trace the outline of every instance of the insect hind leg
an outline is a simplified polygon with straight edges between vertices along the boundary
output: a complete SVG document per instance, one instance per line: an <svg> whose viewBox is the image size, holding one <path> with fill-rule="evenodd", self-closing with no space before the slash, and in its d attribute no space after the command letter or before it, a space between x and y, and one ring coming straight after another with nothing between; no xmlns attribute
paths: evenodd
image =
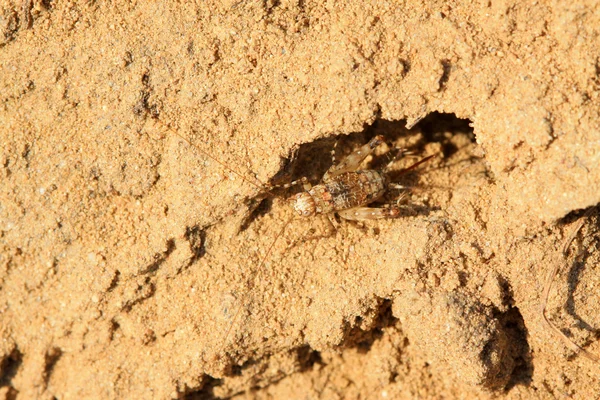
<svg viewBox="0 0 600 400"><path fill-rule="evenodd" d="M377 135L366 144L362 146L343 159L339 164L333 166L327 171L323 177L323 182L327 182L332 178L341 174L357 170L366 157L372 153L374 149L384 142L384 137L381 135Z"/></svg>

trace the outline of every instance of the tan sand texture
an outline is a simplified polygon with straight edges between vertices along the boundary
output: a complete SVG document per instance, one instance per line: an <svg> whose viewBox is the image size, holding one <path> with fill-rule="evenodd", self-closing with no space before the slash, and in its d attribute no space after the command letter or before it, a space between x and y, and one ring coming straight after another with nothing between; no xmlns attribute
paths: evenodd
<svg viewBox="0 0 600 400"><path fill-rule="evenodd" d="M257 398L262 399L561 398L590 399L600 394L600 365L572 351L545 323L540 312L546 275L561 262L546 308L550 320L575 343L594 354L600 354L600 215L589 208L600 203L600 6L597 1L364 2L283 0L178 2L3 0L0 8L0 399L82 399ZM386 162L385 148L404 147L412 152L393 165L399 182L412 188L404 200L401 218L355 223L342 222L334 231L325 217L295 218L283 190L266 197L257 186L307 176L314 185L331 164L329 151L338 140L338 160L379 133L388 141L369 162L372 167ZM564 259L562 245L580 219L585 218ZM431 153L437 157L406 174L400 170Z"/></svg>

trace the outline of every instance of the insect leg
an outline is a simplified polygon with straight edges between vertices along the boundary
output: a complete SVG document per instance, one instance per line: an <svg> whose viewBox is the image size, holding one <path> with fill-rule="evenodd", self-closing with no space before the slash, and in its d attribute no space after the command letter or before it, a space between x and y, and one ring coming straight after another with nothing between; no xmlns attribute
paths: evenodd
<svg viewBox="0 0 600 400"><path fill-rule="evenodd" d="M335 157L337 147L339 142L339 140L336 140L332 149L331 152L332 166L335 166L336 164L336 155Z"/></svg>
<svg viewBox="0 0 600 400"><path fill-rule="evenodd" d="M406 155L412 154L412 153L401 148L396 148L397 152L392 158L389 162L382 170L382 172L387 173L395 162L402 157Z"/></svg>
<svg viewBox="0 0 600 400"><path fill-rule="evenodd" d="M366 144L362 146L357 150L350 154L337 165L333 165L325 174L323 177L323 182L327 182L332 178L343 173L354 171L359 167L361 163L368 155L372 153L375 148L384 142L383 136L377 135Z"/></svg>
<svg viewBox="0 0 600 400"><path fill-rule="evenodd" d="M400 215L400 210L396 207L384 207L380 208L362 207L357 207L350 209L346 210L338 211L338 215L343 218L347 220L358 221L364 221L368 220L390 218L394 218Z"/></svg>
<svg viewBox="0 0 600 400"><path fill-rule="evenodd" d="M388 188L395 189L399 190L410 189L410 187L396 183L389 183L388 186Z"/></svg>
<svg viewBox="0 0 600 400"><path fill-rule="evenodd" d="M312 185L307 181L309 180L305 177L300 178L300 179L284 184L267 186L265 189L266 192L269 192L273 190L278 188L285 189L301 184L303 185L304 190L309 191L312 187Z"/></svg>
<svg viewBox="0 0 600 400"><path fill-rule="evenodd" d="M336 219L335 217L335 213L328 213L327 215L328 219L332 226L334 230L334 231L338 230L340 224L339 223Z"/></svg>

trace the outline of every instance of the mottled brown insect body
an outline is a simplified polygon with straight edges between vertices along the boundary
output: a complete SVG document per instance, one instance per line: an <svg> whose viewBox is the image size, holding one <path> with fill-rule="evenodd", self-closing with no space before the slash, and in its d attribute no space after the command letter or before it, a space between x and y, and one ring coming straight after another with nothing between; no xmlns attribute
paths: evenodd
<svg viewBox="0 0 600 400"><path fill-rule="evenodd" d="M401 185L390 183L387 173L387 167L382 170L358 170L359 166L373 150L383 142L383 136L377 136L351 154L338 164L334 164L324 175L321 183L313 187L307 182L303 180L305 191L297 194L293 197L294 208L299 215L307 217L319 214L326 214L335 225L335 214L345 219L358 221L385 218L396 217L400 215L399 207L386 207L378 208L368 207L368 205L380 199L389 188L404 189ZM408 168L411 169L432 157L431 156Z"/></svg>
<svg viewBox="0 0 600 400"><path fill-rule="evenodd" d="M317 213L327 213L340 211L362 206L369 204L380 198L385 193L387 186L387 178L382 172L375 170L363 170L361 171L349 172L329 178L330 180L315 186L308 193L314 198Z"/></svg>

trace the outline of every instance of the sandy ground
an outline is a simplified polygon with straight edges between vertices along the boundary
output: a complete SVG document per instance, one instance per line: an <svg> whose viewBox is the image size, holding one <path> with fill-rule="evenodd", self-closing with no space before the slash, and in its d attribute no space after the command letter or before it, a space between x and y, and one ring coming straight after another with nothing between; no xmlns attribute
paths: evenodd
<svg viewBox="0 0 600 400"><path fill-rule="evenodd" d="M184 5L169 2L64 2L40 0L2 1L0 10L0 399L301 398L305 399L476 398L596 398L600 392L600 365L574 352L544 324L540 310L545 277L557 263L563 264L550 293L548 316L571 339L592 353L600 354L600 215L591 211L564 259L560 248L586 210L600 202L600 6L597 1L543 2L482 1L474 4L431 2L210 1ZM394 164L397 181L413 188L404 200L403 217L357 224L344 222L334 231L325 217L295 218L283 190L265 198L258 185L306 176L315 184L331 164L329 152L337 140L339 159L377 134L385 135L389 148L404 147L413 153ZM398 171L430 153L438 156L408 174ZM372 169L386 161L384 145L369 164Z"/></svg>

